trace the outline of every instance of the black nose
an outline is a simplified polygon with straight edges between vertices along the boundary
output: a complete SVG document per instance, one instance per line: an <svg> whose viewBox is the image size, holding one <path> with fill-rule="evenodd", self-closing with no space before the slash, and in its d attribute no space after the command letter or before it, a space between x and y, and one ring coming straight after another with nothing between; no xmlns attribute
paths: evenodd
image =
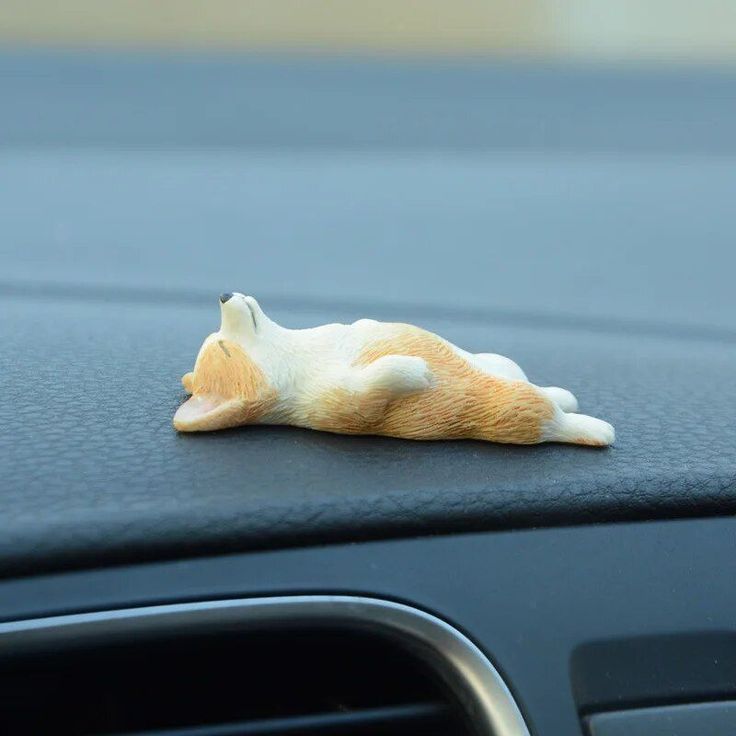
<svg viewBox="0 0 736 736"><path fill-rule="evenodd" d="M225 303L234 295L231 293L222 293L219 297L219 301L224 304Z"/></svg>

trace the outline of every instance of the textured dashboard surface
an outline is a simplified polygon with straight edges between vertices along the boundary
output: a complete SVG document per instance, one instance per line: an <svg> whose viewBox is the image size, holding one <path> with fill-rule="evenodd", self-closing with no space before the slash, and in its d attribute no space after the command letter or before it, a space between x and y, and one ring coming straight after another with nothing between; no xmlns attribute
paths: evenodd
<svg viewBox="0 0 736 736"><path fill-rule="evenodd" d="M736 512L736 315L733 192L736 185L732 135L708 111L702 88L649 77L646 108L687 112L689 117L663 115L667 140L676 142L710 130L709 144L665 151L647 127L635 147L618 133L606 139L604 117L588 120L581 151L550 145L544 136L523 150L508 151L508 130L498 138L491 117L471 135L472 149L408 144L410 130L386 132L391 142L347 138L330 149L297 137L292 151L277 150L257 140L228 140L228 150L207 148L204 132L193 142L165 136L171 111L146 108L146 87L135 97L136 65L117 62L105 85L88 83L107 68L76 57L77 95L44 98L48 116L63 120L70 104L94 111L74 138L38 121L36 134L16 124L24 106L14 106L2 159L0 311L0 569L4 574L65 566L405 534ZM347 438L287 428L252 428L209 435L177 436L169 422L183 395L177 379L190 367L201 340L218 322L217 294L225 289L251 292L276 319L295 327L367 316L421 323L470 350L504 352L518 360L537 384L566 386L578 394L582 410L614 422L619 441L607 452L562 446L508 447L469 442L424 444L377 438ZM1 59L9 92L25 102L48 87L54 58L14 55ZM116 133L129 128L99 112L117 82L136 100L119 109L139 126L134 141ZM572 102L583 108L595 79L560 71L557 78ZM598 80L635 120L627 77L605 72ZM493 94L488 76L462 68L451 71L472 90ZM379 91L399 82L366 62L361 72ZM294 111L271 99L270 120L292 120ZM733 79L723 73L704 87L733 90ZM519 116L545 118L544 97ZM232 61L233 67L251 81L260 67ZM179 68L183 100L192 62ZM443 141L462 131L462 122L454 119ZM518 77L522 90L536 77L528 70ZM410 72L429 85L436 71ZM261 75L285 71L261 62ZM329 121L329 83L321 114ZM329 79L329 65L310 73ZM320 115L309 112L313 133ZM567 118L555 107L562 131ZM509 90L508 69L499 88Z"/></svg>

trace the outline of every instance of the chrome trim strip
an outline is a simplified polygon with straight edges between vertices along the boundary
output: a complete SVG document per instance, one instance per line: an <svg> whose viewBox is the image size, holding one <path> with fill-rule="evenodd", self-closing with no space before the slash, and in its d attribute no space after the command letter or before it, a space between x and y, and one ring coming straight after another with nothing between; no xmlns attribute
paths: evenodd
<svg viewBox="0 0 736 736"><path fill-rule="evenodd" d="M127 636L139 632L171 631L178 628L191 630L215 625L329 622L366 628L401 640L429 662L460 695L484 736L531 736L513 696L498 671L482 652L465 636L445 621L413 607L381 599L342 595L305 595L195 602L76 614L0 623L0 649L5 651L31 649L65 641L74 636L77 640Z"/></svg>

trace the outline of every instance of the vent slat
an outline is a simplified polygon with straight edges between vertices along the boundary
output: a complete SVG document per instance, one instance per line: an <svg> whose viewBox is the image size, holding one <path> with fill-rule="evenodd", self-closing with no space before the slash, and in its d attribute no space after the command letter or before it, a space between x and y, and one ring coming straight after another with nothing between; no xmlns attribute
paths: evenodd
<svg viewBox="0 0 736 736"><path fill-rule="evenodd" d="M459 736L469 733L463 706L429 665L392 639L379 637L369 631L315 625L263 626L258 628L216 627L187 634L137 631L135 636L75 642L73 638L62 640L46 651L35 650L13 657L0 656L0 734L10 736L52 733L56 736L234 736L405 736Z"/></svg>
<svg viewBox="0 0 736 736"><path fill-rule="evenodd" d="M360 736L367 734L378 736L402 733L421 734L430 729L429 733L434 733L452 725L451 711L445 703L418 703L340 713L327 713L305 716L193 727L119 734L115 736L308 736L339 733L345 736Z"/></svg>

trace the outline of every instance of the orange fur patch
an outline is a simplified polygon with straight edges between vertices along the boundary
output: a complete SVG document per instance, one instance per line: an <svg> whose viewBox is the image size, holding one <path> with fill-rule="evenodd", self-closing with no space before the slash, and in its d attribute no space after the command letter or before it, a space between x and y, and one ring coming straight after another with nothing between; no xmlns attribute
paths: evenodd
<svg viewBox="0 0 736 736"><path fill-rule="evenodd" d="M193 376L194 376L193 372L189 372L182 376L181 382L186 392L191 394L193 391Z"/></svg>
<svg viewBox="0 0 736 736"><path fill-rule="evenodd" d="M232 425L258 421L276 401L276 392L269 384L263 372L239 345L231 341L219 340L208 345L198 359L193 373L188 381L194 396L211 396L220 399L235 399L242 400L242 410Z"/></svg>
<svg viewBox="0 0 736 736"><path fill-rule="evenodd" d="M554 404L536 388L525 382L496 378L476 369L441 339L429 332L408 325L393 338L374 343L361 354L354 365L365 366L384 356L393 354L420 357L427 362L437 382L432 388L398 397L381 388L356 394L344 389L335 389L321 396L308 418L311 427L335 432L357 434L376 434L415 439L471 438L506 443L531 444L541 441L543 425L554 416Z"/></svg>

